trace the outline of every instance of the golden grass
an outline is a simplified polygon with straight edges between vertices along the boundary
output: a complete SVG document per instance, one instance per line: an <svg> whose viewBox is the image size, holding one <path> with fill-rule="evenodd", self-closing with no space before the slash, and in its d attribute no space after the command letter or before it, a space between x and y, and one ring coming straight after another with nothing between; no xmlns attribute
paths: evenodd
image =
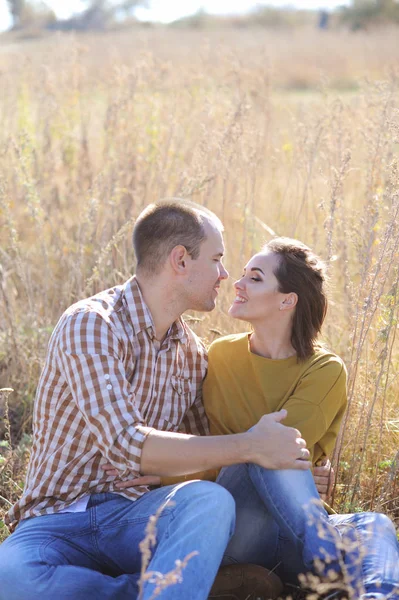
<svg viewBox="0 0 399 600"><path fill-rule="evenodd" d="M306 31L275 34L261 31L207 33L163 30L81 37L55 36L33 43L0 45L0 267L0 387L14 387L10 402L11 433L17 446L22 434L30 434L32 401L49 335L62 311L75 300L127 279L133 272L134 259L129 238L134 219L147 203L166 196L185 196L212 208L226 225L226 265L235 279L247 259L273 233L298 237L330 262L331 304L323 338L345 360L349 370L349 409L335 457L339 469L334 506L341 510L377 509L399 518L397 474L399 429L398 408L399 347L397 337L399 300L398 83L394 67L399 54L395 29L364 34ZM225 316L232 296L230 283L225 285L216 310L193 321L197 332L210 341L217 335L243 329ZM7 445L3 443L0 489L2 511L20 490L10 490ZM25 435L10 479L21 484L28 440Z"/></svg>

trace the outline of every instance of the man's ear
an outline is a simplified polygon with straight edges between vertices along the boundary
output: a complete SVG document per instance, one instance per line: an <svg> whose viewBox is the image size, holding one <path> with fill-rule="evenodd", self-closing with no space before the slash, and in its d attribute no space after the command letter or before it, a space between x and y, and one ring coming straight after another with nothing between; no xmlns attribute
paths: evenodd
<svg viewBox="0 0 399 600"><path fill-rule="evenodd" d="M288 294L287 294L280 304L280 310L292 310L297 305L298 301L298 296L296 293L292 292Z"/></svg>
<svg viewBox="0 0 399 600"><path fill-rule="evenodd" d="M169 257L169 261L172 268L177 275L181 275L186 273L187 267L187 262L190 257L185 247L181 245L177 245L171 250Z"/></svg>

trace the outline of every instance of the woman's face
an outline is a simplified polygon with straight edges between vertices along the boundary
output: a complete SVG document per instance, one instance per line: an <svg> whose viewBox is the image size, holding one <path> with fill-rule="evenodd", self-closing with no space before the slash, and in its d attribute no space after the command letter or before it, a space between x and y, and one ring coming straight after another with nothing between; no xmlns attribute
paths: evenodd
<svg viewBox="0 0 399 600"><path fill-rule="evenodd" d="M229 314L234 318L250 322L266 320L273 318L277 318L280 314L280 306L283 304L287 294L283 294L278 291L278 281L274 274L278 264L278 256L272 252L266 251L253 256L244 268L242 277L234 283L236 295L235 299L229 310Z"/></svg>

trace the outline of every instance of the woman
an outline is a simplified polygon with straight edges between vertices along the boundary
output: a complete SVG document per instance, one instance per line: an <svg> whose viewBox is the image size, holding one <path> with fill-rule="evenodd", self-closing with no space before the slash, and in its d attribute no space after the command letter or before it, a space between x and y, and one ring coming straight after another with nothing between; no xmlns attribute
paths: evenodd
<svg viewBox="0 0 399 600"><path fill-rule="evenodd" d="M318 257L302 243L284 237L273 240L249 261L242 276L235 284L236 297L229 311L231 317L251 323L252 331L219 339L211 345L209 352L209 368L203 391L204 403L213 435L243 432L255 424L263 414L285 408L289 414L283 424L298 428L306 441L314 462L332 453L346 405L346 371L341 359L318 344L317 339L326 314L325 267ZM328 515L322 506L317 503L318 495L311 473L307 471L272 471L250 464L223 468L216 481L231 492L236 501L237 519L235 533L226 551L224 564L251 563L272 569L286 581L294 582L300 572L317 572L325 583L329 578L332 585L325 585L325 590L348 586L354 598L383 598L399 583L399 555L394 528L386 516L369 513L350 515ZM223 597L220 587L214 597Z"/></svg>

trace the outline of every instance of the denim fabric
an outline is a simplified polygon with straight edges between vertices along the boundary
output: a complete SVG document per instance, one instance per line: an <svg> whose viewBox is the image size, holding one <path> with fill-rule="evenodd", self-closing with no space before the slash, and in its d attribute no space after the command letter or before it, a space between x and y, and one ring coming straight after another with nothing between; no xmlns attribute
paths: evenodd
<svg viewBox="0 0 399 600"><path fill-rule="evenodd" d="M390 600L399 600L399 549L393 524L387 516L376 513L361 513L342 515L328 515L322 506L310 471L267 470L255 465L235 465L221 470L217 482L231 493L236 503L236 530L226 549L223 564L251 562L275 570L284 581L293 583L297 581L298 574L317 569L313 559L320 559L324 566L324 576L331 570L345 573L345 580L355 591L355 598L379 598L378 594L390 594Z"/></svg>
<svg viewBox="0 0 399 600"><path fill-rule="evenodd" d="M86 512L48 515L27 519L21 522L14 533L0 546L0 600L135 600L138 596L138 585L142 557L138 546L144 537L149 517L168 501L156 524L157 533L155 546L147 571L166 573L174 569L176 560L183 559L191 552L199 552L188 563L183 572L182 581L162 591L162 600L206 600L229 539L234 529L235 507L231 495L215 483L204 481L195 481L156 489L133 501L112 493L92 495ZM155 589L155 583L147 582L144 586L143 600L149 600Z"/></svg>

